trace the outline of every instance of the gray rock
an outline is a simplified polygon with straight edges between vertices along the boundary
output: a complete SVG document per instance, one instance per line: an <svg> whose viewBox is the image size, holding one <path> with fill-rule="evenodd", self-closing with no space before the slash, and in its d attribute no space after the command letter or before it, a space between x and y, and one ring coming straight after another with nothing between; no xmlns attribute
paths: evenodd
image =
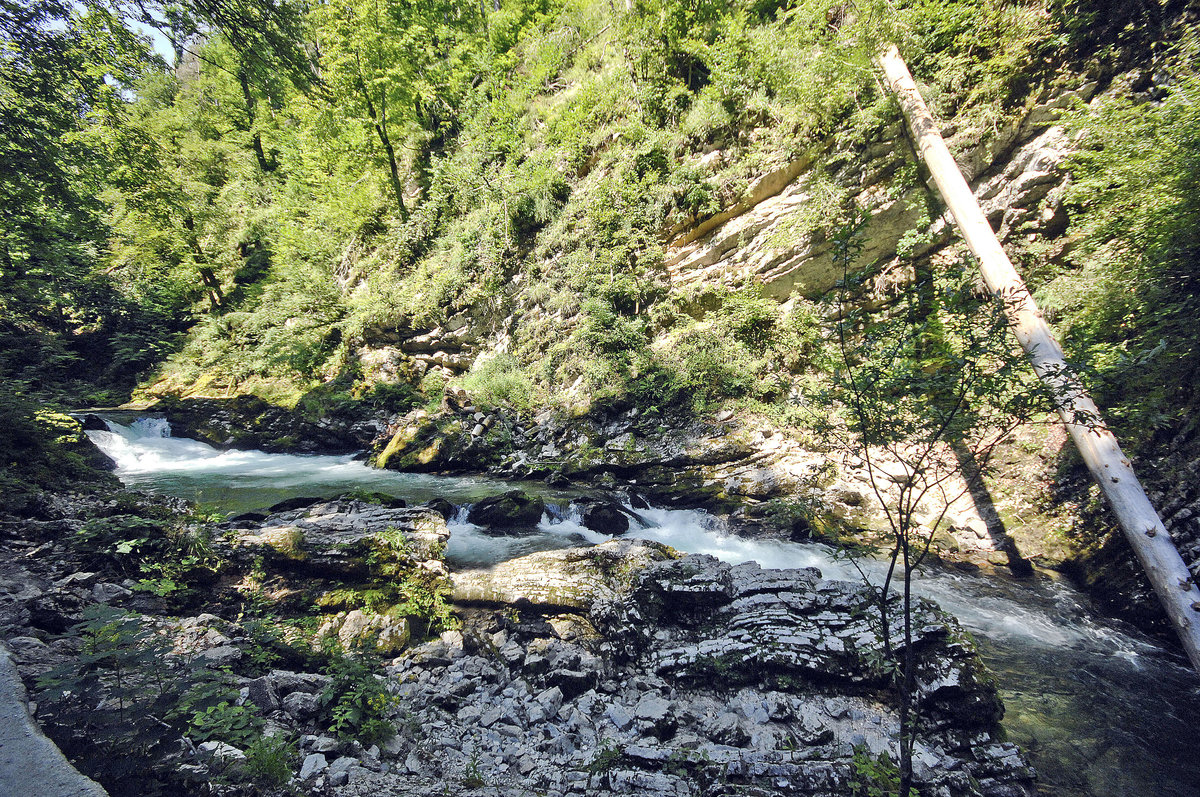
<svg viewBox="0 0 1200 797"><path fill-rule="evenodd" d="M282 701L282 710L300 720L305 720L316 715L320 707L318 695L301 692L294 692L284 697Z"/></svg>
<svg viewBox="0 0 1200 797"><path fill-rule="evenodd" d="M581 513L582 524L587 528L604 534L615 535L623 534L628 531L630 525L628 515L615 505L608 502L597 501L586 504Z"/></svg>
<svg viewBox="0 0 1200 797"><path fill-rule="evenodd" d="M750 740L750 735L743 727L737 715L731 712L723 712L706 724L705 733L714 741L720 744L735 747L744 747Z"/></svg>
<svg viewBox="0 0 1200 797"><path fill-rule="evenodd" d="M277 693L282 697L294 692L302 692L313 693L321 691L327 686L330 680L329 676L312 673L298 673L285 670L273 670L266 676Z"/></svg>
<svg viewBox="0 0 1200 797"><path fill-rule="evenodd" d="M488 727L494 724L502 718L505 713L503 709L497 705L484 711L479 719L479 724L484 727Z"/></svg>
<svg viewBox="0 0 1200 797"><path fill-rule="evenodd" d="M646 720L656 724L665 721L670 713L671 705L669 701L653 694L647 694L640 699L634 711L634 716L638 719Z"/></svg>
<svg viewBox="0 0 1200 797"><path fill-rule="evenodd" d="M98 583L93 586L92 591L92 595L96 602L106 604L132 595L132 591L118 584L110 583Z"/></svg>
<svg viewBox="0 0 1200 797"><path fill-rule="evenodd" d="M246 682L245 687L247 691L246 699L259 708L263 714L270 714L280 709L281 703L274 681L268 676L263 676Z"/></svg>
<svg viewBox="0 0 1200 797"><path fill-rule="evenodd" d="M476 704L469 704L460 710L457 715L457 719L459 723L466 725L479 723L485 709Z"/></svg>
<svg viewBox="0 0 1200 797"><path fill-rule="evenodd" d="M624 731L630 727L634 721L634 716L621 703L614 703L605 710L605 715L619 731Z"/></svg>
<svg viewBox="0 0 1200 797"><path fill-rule="evenodd" d="M320 736L311 742L309 748L312 752L321 753L327 753L336 751L339 746L337 739L329 736Z"/></svg>
<svg viewBox="0 0 1200 797"><path fill-rule="evenodd" d="M230 666L242 658L243 654L241 649L233 645L221 645L200 651L199 656L207 666L218 668Z"/></svg>
<svg viewBox="0 0 1200 797"><path fill-rule="evenodd" d="M561 707L563 702L563 694L560 688L556 686L547 689L538 694L534 699L536 703L544 707L547 712L552 715L557 713Z"/></svg>
<svg viewBox="0 0 1200 797"><path fill-rule="evenodd" d="M245 761L246 757L245 753L238 748L220 741L208 741L197 745L196 750L198 756L203 760Z"/></svg>
<svg viewBox="0 0 1200 797"><path fill-rule="evenodd" d="M299 775L300 781L306 781L326 770L328 766L326 758L323 754L317 753L311 753L305 757Z"/></svg>
<svg viewBox="0 0 1200 797"><path fill-rule="evenodd" d="M106 793L100 786L74 769L54 744L41 733L30 717L25 703L26 695L24 687L4 645L0 643L0 794L22 795L27 794L42 797L104 797Z"/></svg>
<svg viewBox="0 0 1200 797"><path fill-rule="evenodd" d="M530 604L540 607L587 611L598 598L616 598L622 585L613 581L613 573L624 574L631 578L640 568L671 555L670 549L661 544L643 541L617 540L591 548L541 552L499 564L486 570L461 571L452 574L453 598L458 603Z"/></svg>

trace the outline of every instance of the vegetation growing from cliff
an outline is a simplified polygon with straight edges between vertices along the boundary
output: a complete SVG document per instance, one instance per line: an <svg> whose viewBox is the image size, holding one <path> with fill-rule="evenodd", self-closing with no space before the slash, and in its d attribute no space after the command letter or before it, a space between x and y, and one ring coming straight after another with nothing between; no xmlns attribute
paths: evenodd
<svg viewBox="0 0 1200 797"><path fill-rule="evenodd" d="M1070 346L1094 369L1094 378L1122 426L1147 432L1175 428L1192 418L1196 400L1194 380L1176 377L1200 367L1200 352L1193 325L1198 311L1195 263L1200 253L1200 74L1196 69L1197 39L1192 35L1175 53L1160 84L1133 85L1131 95L1117 96L1079 115L1073 123L1083 136L1083 146L1075 158L1076 182L1070 191L1079 219L1075 229L1081 246L1071 257L1071 265L1043 290L1057 314Z"/></svg>
<svg viewBox="0 0 1200 797"><path fill-rule="evenodd" d="M3 143L20 178L5 180L3 379L31 399L115 403L138 383L143 395L252 393L315 415L351 406L396 412L439 394L446 379L462 379L487 402L512 408L626 406L703 411L730 400L788 423L804 422L794 409L829 364L821 296L770 297L752 280L685 284L673 270L672 244L747 199L758 179L803 160L817 165L810 201L781 228L788 239L826 242L850 211L855 157L892 134L897 111L876 85L870 59L882 41L897 41L960 145L977 149L1050 91L1078 81L1059 66L1122 63L1170 31L1179 10L1171 3L1126 4L1112 21L1066 0L836 3L826 0L719 4L642 0L620 10L592 0L510 0L488 7L456 2L278 5L274 15L255 16L254 5L187 2L175 17L156 5L96 0L81 4L4 5L6 118ZM1139 104L1111 102L1079 118L1092 144L1075 163L1074 228L1083 244L1064 266L1039 264L1068 339L1104 376L1121 416L1136 428L1176 424L1191 392L1179 375L1194 349L1185 268L1197 212L1189 198L1193 88L1185 47L1150 87L1129 87ZM165 67L130 27L144 8L174 39L176 70ZM408 339L462 328L464 353L436 361L405 345ZM1156 138L1149 162L1164 180L1128 180L1146 137ZM910 163L879 183L894 198L917 185ZM1122 290L1118 264L1135 260L1138 290ZM922 227L901 240L906 257L928 238Z"/></svg>

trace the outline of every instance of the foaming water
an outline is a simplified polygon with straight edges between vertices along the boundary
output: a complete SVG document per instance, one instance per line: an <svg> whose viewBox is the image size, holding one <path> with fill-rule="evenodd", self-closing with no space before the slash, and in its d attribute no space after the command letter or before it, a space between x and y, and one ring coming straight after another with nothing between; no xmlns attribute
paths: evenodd
<svg viewBox="0 0 1200 797"><path fill-rule="evenodd" d="M1200 759L1192 750L1200 715L1200 680L1176 657L1134 630L1093 615L1086 598L1065 584L1043 577L1019 580L928 570L914 578L914 593L939 603L977 637L984 658L997 677L1007 709L1005 724L1011 739L1025 747L1041 775L1041 792L1059 797L1192 797L1200 792ZM537 527L494 535L466 520L466 505L512 488L511 483L481 478L450 478L375 470L348 456L293 456L250 451L218 451L202 443L170 437L166 422L144 419L127 426L109 423L111 430L88 432L97 445L118 462L117 475L129 486L183 497L222 511L237 512L266 507L282 499L302 495L326 497L357 489L386 492L414 503L441 496L460 506L448 524L451 534L446 557L453 568L483 566L533 552L602 542L609 537L585 528L570 500L578 494L526 483L521 489L542 495L548 508ZM709 554L734 564L753 560L766 567L818 567L826 578L883 581L887 563L868 560L851 564L826 546L742 537L728 523L701 510L636 509L643 523L633 522L627 536L658 541L685 552Z"/></svg>
<svg viewBox="0 0 1200 797"><path fill-rule="evenodd" d="M469 503L509 488L505 482L481 478L446 478L422 474L401 473L372 468L351 456L271 454L254 450L219 450L197 440L169 437L169 426L160 419L141 419L127 426L108 420L109 431L88 431L93 443L117 462L116 475L129 487L183 497L209 509L232 513L264 508L284 499L298 496L331 497L354 490L381 491L417 504L438 496L456 503Z"/></svg>

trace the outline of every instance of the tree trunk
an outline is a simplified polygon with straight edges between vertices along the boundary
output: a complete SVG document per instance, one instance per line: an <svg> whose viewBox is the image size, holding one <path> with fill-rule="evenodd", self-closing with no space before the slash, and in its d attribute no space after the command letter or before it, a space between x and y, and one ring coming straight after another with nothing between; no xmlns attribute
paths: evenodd
<svg viewBox="0 0 1200 797"><path fill-rule="evenodd" d="M381 111L377 113L370 91L361 73L361 68L356 78L367 109L373 121L373 125L387 156L389 171L389 178L393 192L402 220L407 220L409 215L403 199L403 185L400 177L398 164L393 146L388 133L386 121L386 104L382 106ZM386 103L386 96L382 94L381 101Z"/></svg>
<svg viewBox="0 0 1200 797"><path fill-rule="evenodd" d="M1003 300L1009 324L1041 380L1050 388L1059 412L1089 470L1110 503L1129 542L1165 608L1194 667L1200 671L1200 591L1112 433L1104 426L1098 409L1067 364L1062 351L1029 292L1001 246L950 153L903 60L894 45L879 57L879 63L909 122L920 153L967 244L978 261L987 288Z"/></svg>
<svg viewBox="0 0 1200 797"><path fill-rule="evenodd" d="M273 152L269 159L266 154L260 133L254 129L256 113L257 100L252 93L249 78L243 66L238 72L237 77L242 90L246 114L246 131L251 133L252 145L260 171L265 174L275 171L278 167L278 163Z"/></svg>
<svg viewBox="0 0 1200 797"><path fill-rule="evenodd" d="M209 259L200 244L199 237L196 231L194 217L189 213L183 217L183 225L187 232L187 238L195 257L198 272L207 291L210 301L210 312L216 313L221 309L224 299L220 281L213 268L209 263Z"/></svg>

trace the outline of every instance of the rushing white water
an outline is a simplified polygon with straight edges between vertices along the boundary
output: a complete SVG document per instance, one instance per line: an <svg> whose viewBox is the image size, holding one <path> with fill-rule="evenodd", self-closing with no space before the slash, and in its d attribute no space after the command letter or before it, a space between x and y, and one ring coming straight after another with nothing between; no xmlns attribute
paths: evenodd
<svg viewBox="0 0 1200 797"><path fill-rule="evenodd" d="M914 592L936 601L978 637L986 661L997 675L1008 712L1005 723L1012 738L1027 748L1042 776L1045 793L1073 797L1191 797L1200 793L1200 761L1191 748L1200 719L1200 680L1175 657L1135 631L1092 615L1085 597L1062 583L1044 576L1020 581L931 570L916 577ZM169 437L169 427L161 420L143 419L126 426L110 423L111 431L88 432L97 445L118 462L117 475L131 487L178 495L229 513L264 508L284 498L301 495L328 497L356 489L386 492L416 503L440 496L461 506L451 522L447 559L453 567L486 565L535 551L601 542L609 537L585 528L570 501L579 494L526 483L521 488L542 495L549 507L537 528L496 537L467 522L465 507L483 497L513 488L508 482L477 478L452 478L374 470L348 456L290 456L251 451L218 451L202 443ZM710 554L733 564L753 560L766 567L818 567L827 578L862 579L858 569L825 546L742 537L724 521L701 510L637 509L645 524L634 523L627 536L656 540L685 552ZM884 563L862 560L857 565L876 584L883 578Z"/></svg>
<svg viewBox="0 0 1200 797"><path fill-rule="evenodd" d="M108 420L110 431L88 431L93 442L117 463L116 474L127 486L184 497L208 508L233 513L265 508L280 500L296 496L331 497L354 490L383 491L417 503L441 496L457 503L474 501L508 488L505 482L481 478L446 479L422 474L404 474L372 468L350 456L271 454L254 450L218 450L202 442L169 436L170 426L162 419L144 418L127 425Z"/></svg>

